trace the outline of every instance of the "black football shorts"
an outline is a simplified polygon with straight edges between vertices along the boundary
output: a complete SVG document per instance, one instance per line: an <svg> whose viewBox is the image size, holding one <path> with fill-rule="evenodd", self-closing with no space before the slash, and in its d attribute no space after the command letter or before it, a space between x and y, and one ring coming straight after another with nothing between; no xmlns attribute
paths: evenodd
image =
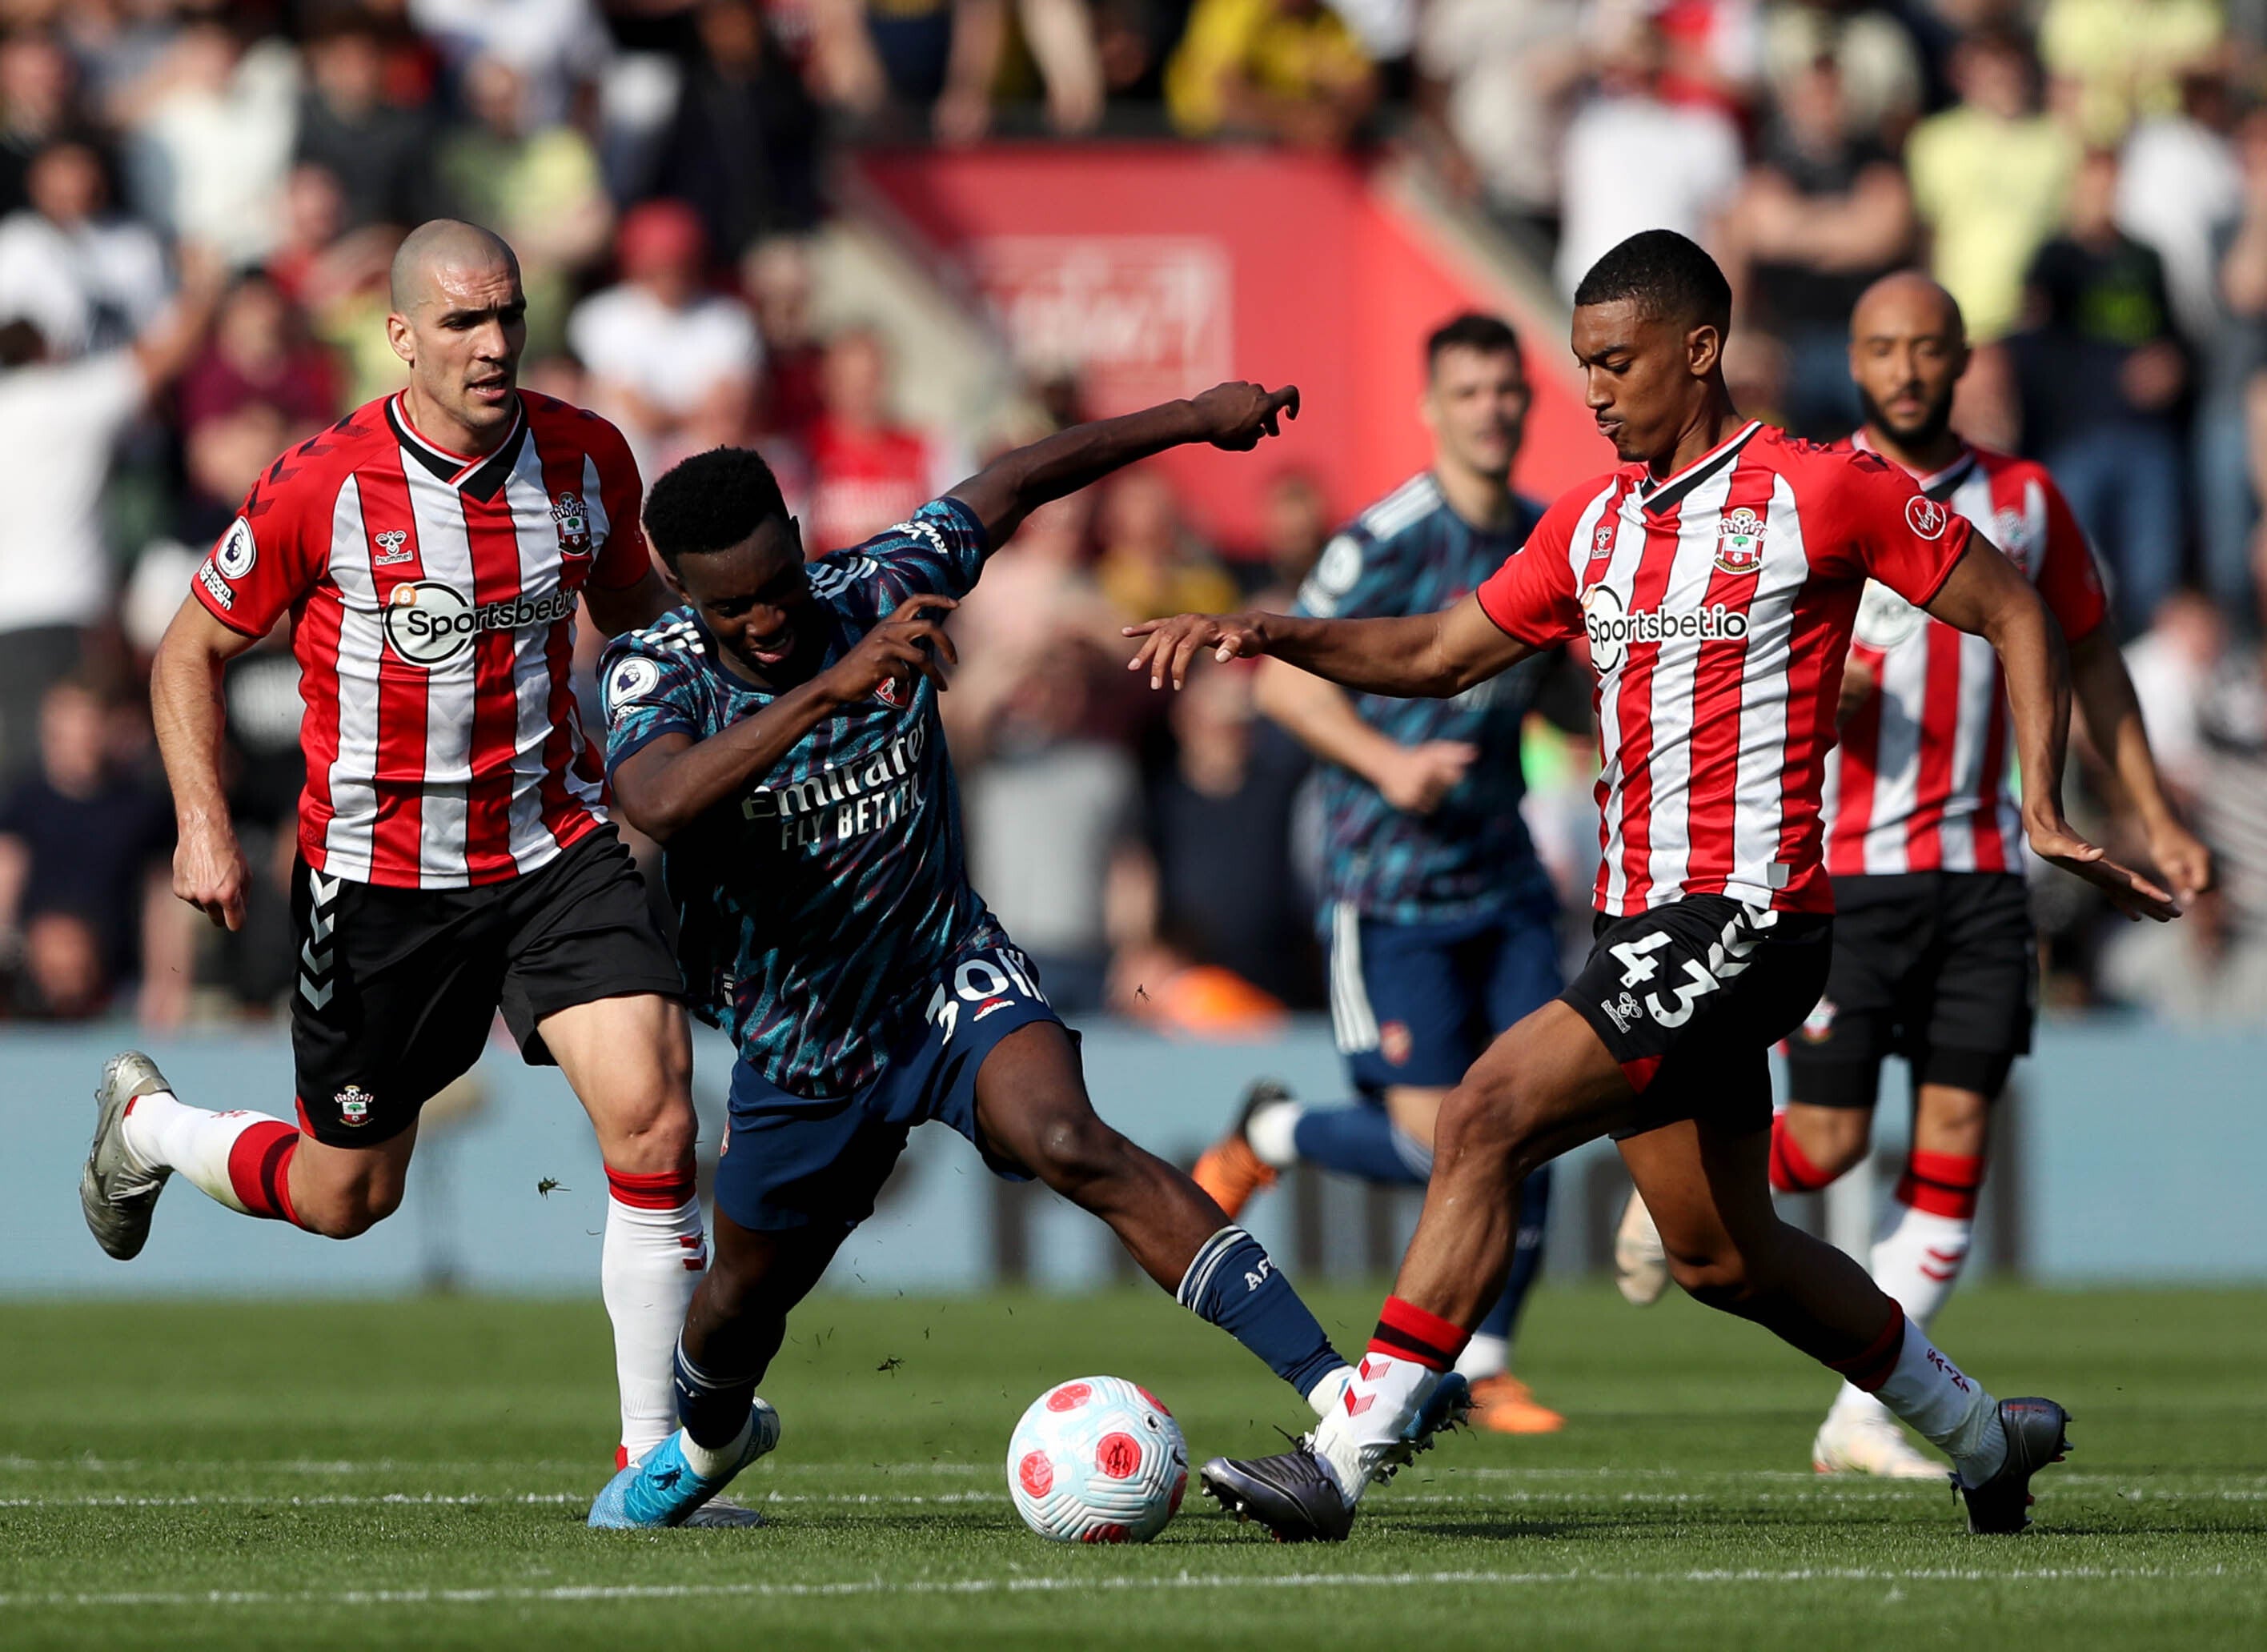
<svg viewBox="0 0 2267 1652"><path fill-rule="evenodd" d="M1942 1083L1996 1098L2015 1058L2030 1052L2037 993L2037 956L2026 881L2013 872L1930 872L1841 877L1833 880L1838 909L1830 968L1823 994L1788 1045L1791 1098L1808 1105L1860 1108L1875 1105L1882 1060L1892 1054L1908 1060L1915 1083Z"/></svg>
<svg viewBox="0 0 2267 1652"><path fill-rule="evenodd" d="M1619 919L1601 914L1595 922L1593 951L1561 998L1590 1024L1640 1094L1635 1121L1611 1133L1620 1140L1690 1118L1735 1130L1766 1127L1772 1112L1769 1050L1803 1020L1826 980L1834 919L1825 915L1776 912L1719 895L1701 894Z"/></svg>
<svg viewBox="0 0 2267 1652"><path fill-rule="evenodd" d="M536 1029L550 1015L577 1004L638 993L683 998L681 973L652 922L640 875L614 828L607 825L586 834L533 873L454 891L404 889L353 883L297 865L293 890L294 936L302 943L293 993L293 1036L301 1127L327 1145L372 1146L408 1128L424 1103L477 1061L499 1010L531 1065L553 1061Z"/></svg>

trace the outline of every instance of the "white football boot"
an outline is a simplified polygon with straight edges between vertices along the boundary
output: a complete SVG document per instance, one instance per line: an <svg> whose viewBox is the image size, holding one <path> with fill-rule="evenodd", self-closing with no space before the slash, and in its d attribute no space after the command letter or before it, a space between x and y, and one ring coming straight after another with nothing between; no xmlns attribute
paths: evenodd
<svg viewBox="0 0 2267 1652"><path fill-rule="evenodd" d="M1945 1462L1925 1454L1910 1441L1893 1416L1870 1397L1864 1404L1852 1403L1846 1397L1830 1411L1815 1438L1812 1454L1814 1470L1822 1474L1863 1474L1892 1479L1945 1480L1948 1471Z"/></svg>

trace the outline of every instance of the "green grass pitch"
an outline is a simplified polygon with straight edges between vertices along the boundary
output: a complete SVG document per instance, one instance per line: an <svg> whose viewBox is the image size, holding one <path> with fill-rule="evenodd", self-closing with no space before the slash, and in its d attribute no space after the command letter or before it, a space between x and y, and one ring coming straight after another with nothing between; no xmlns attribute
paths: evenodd
<svg viewBox="0 0 2267 1652"><path fill-rule="evenodd" d="M1761 1333L1676 1300L1642 1314L1588 1287L1543 1292L1527 1325L1525 1371L1571 1422L1549 1439L1456 1436L1374 1496L1346 1546L1279 1548L1198 1499L1148 1548L1066 1549L1027 1535L1008 1505L1001 1462L1013 1419L1045 1384L1097 1371L1134 1377L1175 1407L1196 1455L1264 1450L1300 1417L1292 1397L1229 1342L1149 1292L1089 1298L820 1299L802 1311L765 1390L784 1416L782 1449L739 1483L773 1520L755 1532L591 1533L580 1523L612 1445L612 1368L596 1303L443 1300L356 1303L0 1305L0 1648L1104 1648L1532 1647L1864 1648L2267 1645L2267 1292L2056 1293L1982 1288L1956 1299L1940 1330L1954 1355L2007 1392L2048 1391L2071 1406L2077 1454L2043 1478L2037 1528L2022 1538L1970 1539L1948 1491L1928 1484L1824 1481L1807 1472L1807 1444L1830 1382ZM1346 1347L1358 1346L1376 1296L1334 1292L1317 1303Z"/></svg>

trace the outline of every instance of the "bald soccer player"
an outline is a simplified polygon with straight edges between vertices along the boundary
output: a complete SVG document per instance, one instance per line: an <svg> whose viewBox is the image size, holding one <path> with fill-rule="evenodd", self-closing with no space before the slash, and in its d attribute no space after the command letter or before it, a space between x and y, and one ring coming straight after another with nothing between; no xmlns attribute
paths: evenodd
<svg viewBox="0 0 2267 1652"><path fill-rule="evenodd" d="M1986 1162L1990 1115L2016 1059L2030 1050L2037 973L2020 811L2007 783L2010 709L1993 651L1874 582L1865 587L1841 688L1839 745L1827 761L1823 804L1825 854L1838 910L1825 993L1788 1045L1789 1102L1771 1131L1770 1177L1780 1193L1818 1191L1866 1156L1884 1056L1902 1056L1911 1075L1913 1123L1907 1164L1881 1220L1870 1260L1873 1280L1925 1330L1953 1288L1967 1255ZM2086 537L2048 472L2034 462L1970 445L1950 427L1955 389L1970 360L1962 316L1950 294L1926 275L1903 271L1875 283L1853 310L1849 363L1866 421L1852 444L1898 466L1923 493L1985 532L2036 588L2067 640L2071 685L2090 734L2115 773L2161 880L2185 902L2210 883L2210 856L2167 803ZM1941 1479L1942 1465L1916 1449L1876 1398L1845 1382L1813 1442L1818 1472ZM1659 1295L1668 1274L1643 1207L1633 1202L1618 1252L1625 1292L1641 1303Z"/></svg>
<svg viewBox="0 0 2267 1652"><path fill-rule="evenodd" d="M156 1200L176 1171L228 1208L339 1239L360 1234L399 1208L422 1105L478 1060L499 1009L529 1063L558 1065L591 1119L608 1175L601 1289L615 1331L623 1454L635 1457L672 1431L671 1351L707 1252L694 1187L694 1118L681 973L649 918L640 878L605 808L600 762L580 726L569 677L578 601L609 635L649 622L669 605L640 528L641 481L622 436L603 418L517 386L526 310L517 257L503 240L473 225L442 219L413 231L393 261L388 334L408 382L275 459L202 564L155 658L152 710L179 820L173 890L218 925L240 927L248 875L220 778L223 669L288 614L301 672L306 769L294 876L296 1120L187 1105L144 1054L127 1051L106 1063L81 1191L86 1222L108 1254L127 1260L144 1246Z"/></svg>

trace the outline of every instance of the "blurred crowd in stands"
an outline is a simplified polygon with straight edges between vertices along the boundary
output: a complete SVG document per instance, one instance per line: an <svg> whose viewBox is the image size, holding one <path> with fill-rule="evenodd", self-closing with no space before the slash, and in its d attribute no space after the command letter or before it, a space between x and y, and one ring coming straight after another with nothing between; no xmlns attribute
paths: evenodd
<svg viewBox="0 0 2267 1652"><path fill-rule="evenodd" d="M291 980L283 892L299 775L296 669L281 635L232 664L227 687L236 809L265 891L244 935L216 937L165 892L172 826L142 696L148 659L202 553L275 452L400 380L382 329L387 261L405 226L443 212L488 223L517 248L532 302L525 384L603 410L626 430L647 474L717 442L754 442L776 463L814 548L846 545L895 520L999 447L1077 414L1075 384L1037 385L1002 429L940 431L901 422L886 334L813 319L832 152L842 144L1173 137L1411 158L1562 286L1626 232L1666 224L1710 245L1733 275L1741 311L1730 366L1742 405L1811 436L1843 436L1858 416L1843 357L1850 301L1874 275L1919 262L1954 290L1980 349L1958 411L1962 430L2051 464L2104 558L2159 753L2227 867L2223 889L2177 930L2112 935L2070 883L2040 885L2058 997L2215 1017L2267 1010L2267 687L2258 501L2267 481L2267 0L0 0L0 1014L64 1018L134 1012L152 1024L270 1011ZM1335 528L1314 477L1268 471L1264 544L1205 544L1163 477L1141 470L1035 516L960 616L965 664L945 707L964 775L975 877L1069 1009L1104 1006L1192 1031L1250 1030L1317 1002L1302 757L1254 713L1244 673L1210 670L1169 705L1128 686L1118 628L1133 618L1288 595ZM1537 835L1577 910L1595 857L1583 686L1568 673L1531 738Z"/></svg>

